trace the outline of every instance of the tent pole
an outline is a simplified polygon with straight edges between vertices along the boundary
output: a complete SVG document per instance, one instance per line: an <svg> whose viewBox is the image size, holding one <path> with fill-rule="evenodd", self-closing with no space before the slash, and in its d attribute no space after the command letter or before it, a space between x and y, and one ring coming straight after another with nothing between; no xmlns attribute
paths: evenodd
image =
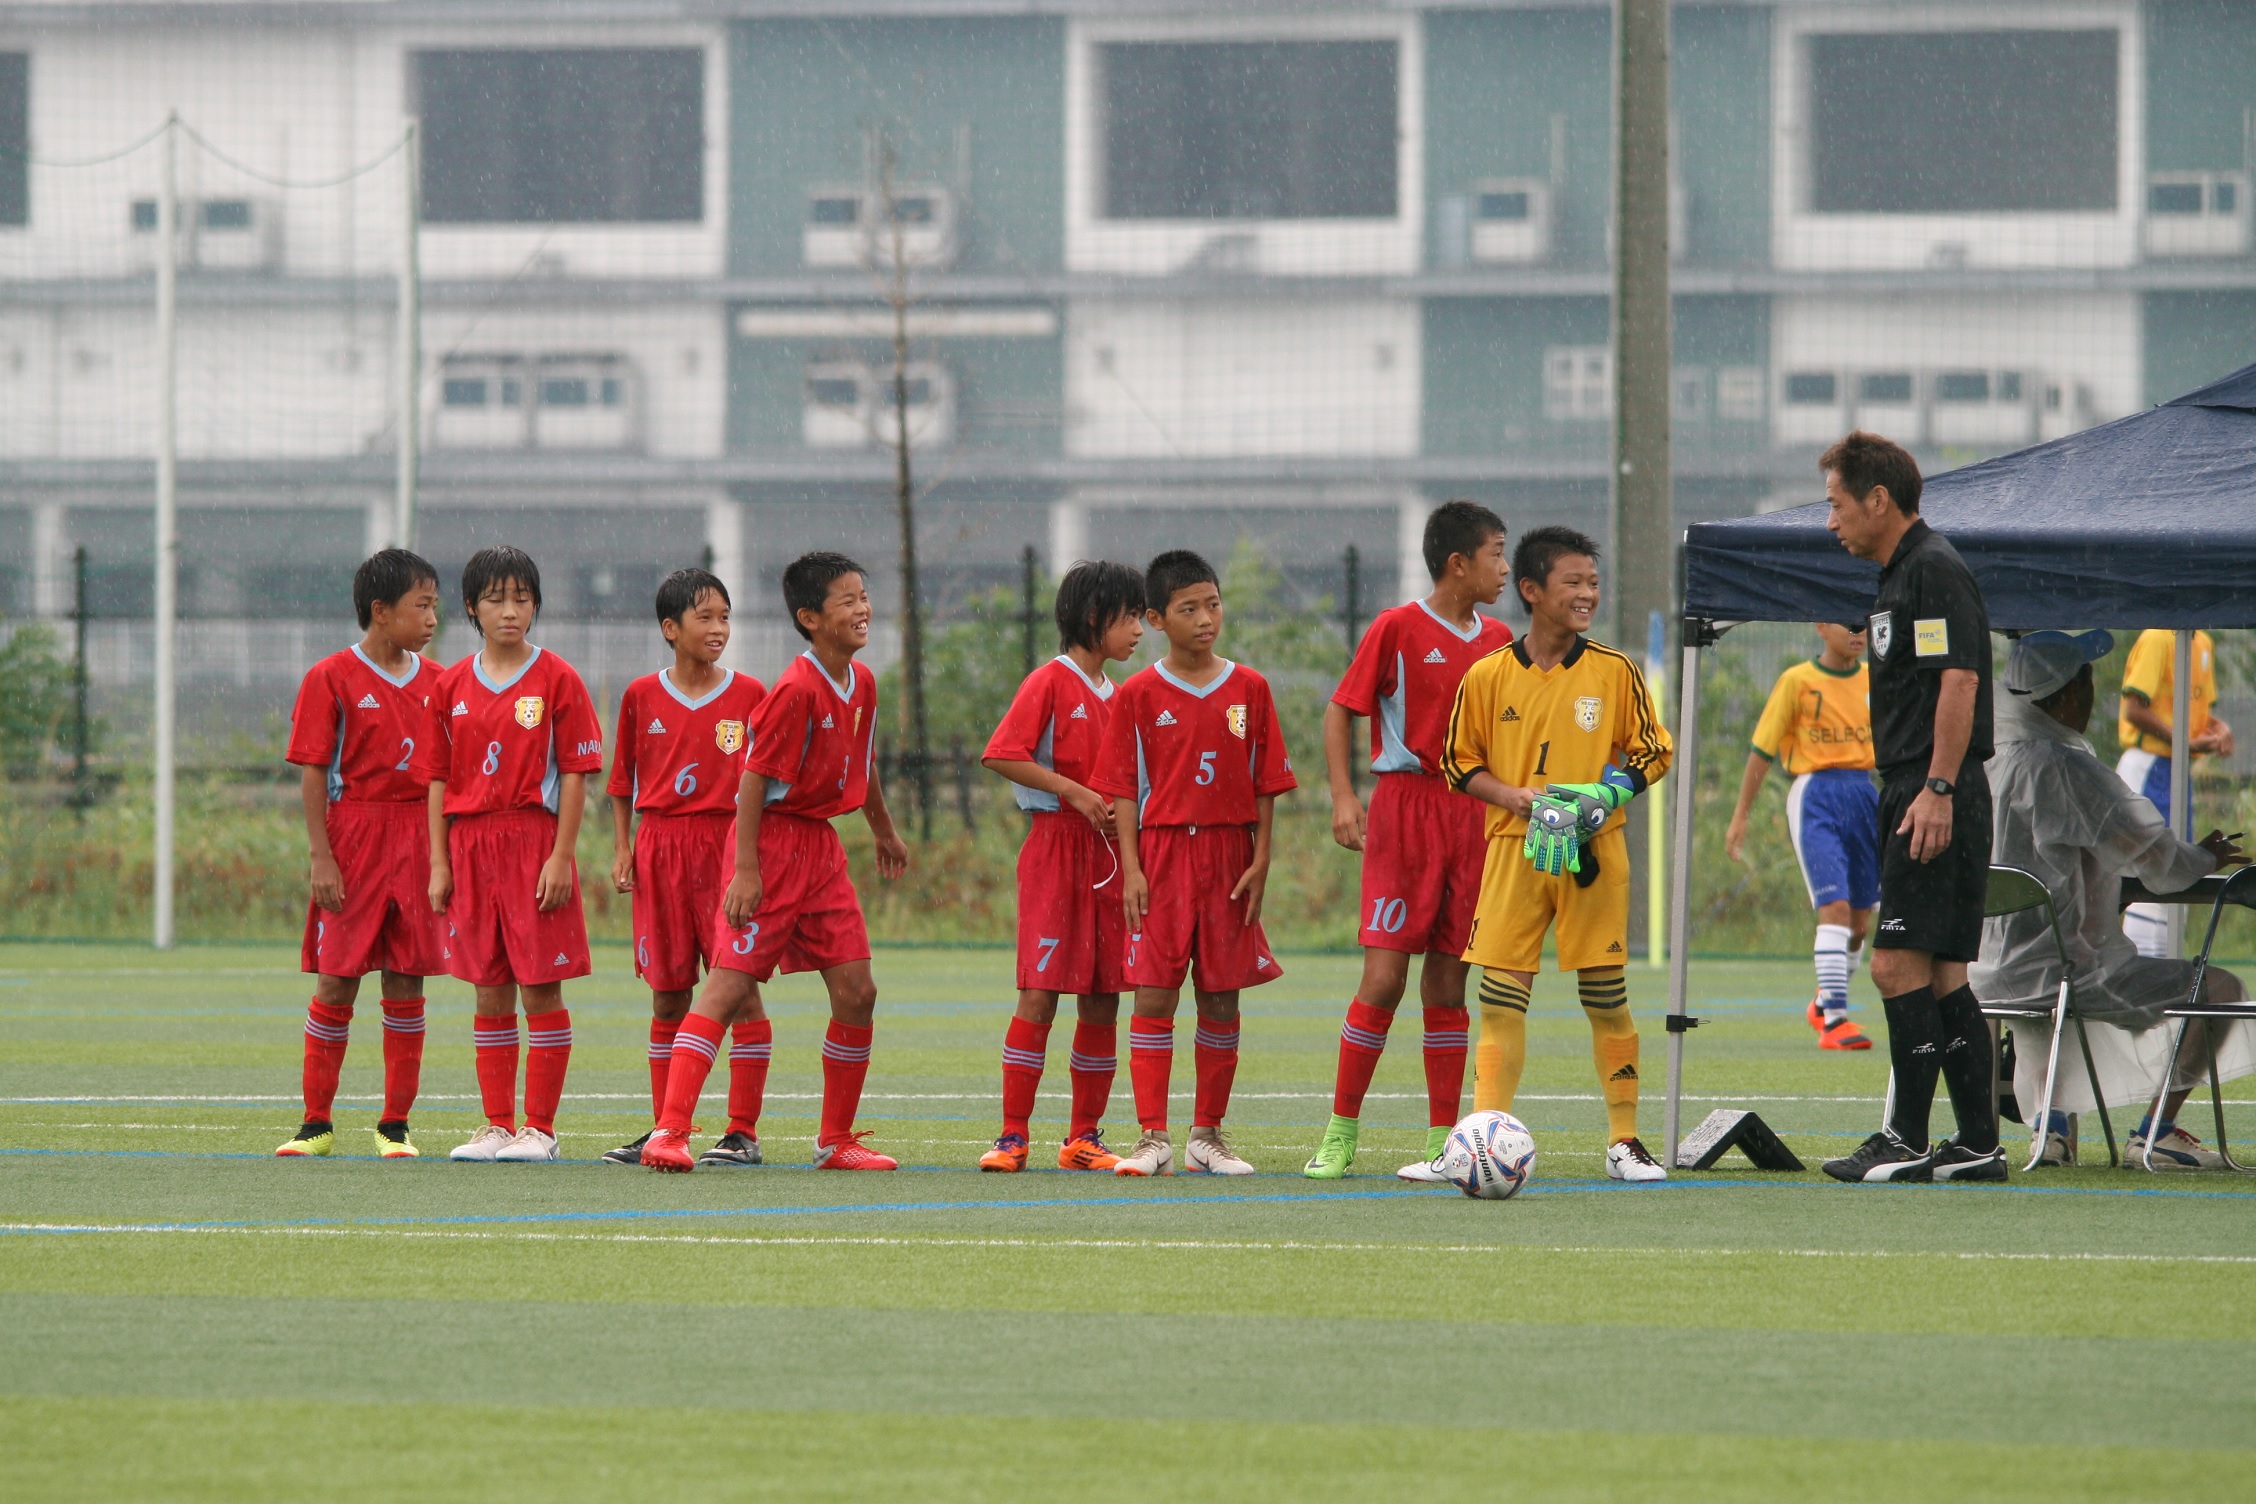
<svg viewBox="0 0 2256 1504"><path fill-rule="evenodd" d="M1673 799L1675 820L1667 957L1669 968L1668 1052L1664 1166L1674 1168L1680 1139L1683 1049L1687 1022L1689 970L1689 918L1694 847L1693 832L1699 737L1699 644L1707 626L1686 621L1680 671L1680 700L1673 779L1678 791Z"/></svg>
<svg viewBox="0 0 2256 1504"><path fill-rule="evenodd" d="M2173 679L2169 795L2171 802L2170 828L2183 839L2191 842L2194 825L2191 806L2190 699L2194 631L2181 629L2173 632ZM2167 905L2167 954L2174 959L2183 956L2186 909L2180 904Z"/></svg>

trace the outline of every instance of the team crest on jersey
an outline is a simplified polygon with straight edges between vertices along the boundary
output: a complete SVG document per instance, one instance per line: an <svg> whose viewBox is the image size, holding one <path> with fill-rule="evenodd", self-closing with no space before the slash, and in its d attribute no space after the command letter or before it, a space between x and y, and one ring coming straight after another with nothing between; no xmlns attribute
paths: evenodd
<svg viewBox="0 0 2256 1504"><path fill-rule="evenodd" d="M542 722L545 706L541 696L524 696L515 700L514 717L519 725L528 730L536 729Z"/></svg>
<svg viewBox="0 0 2256 1504"><path fill-rule="evenodd" d="M1574 708L1574 715L1576 726L1585 732L1593 732L1597 727L1602 708L1602 702L1599 697L1591 696L1577 697Z"/></svg>
<svg viewBox="0 0 2256 1504"><path fill-rule="evenodd" d="M1228 706L1225 713L1226 723L1231 733L1240 740L1247 736L1247 707L1243 702Z"/></svg>
<svg viewBox="0 0 2256 1504"><path fill-rule="evenodd" d="M745 737L745 723L739 720L720 720L715 727L717 746L723 754L732 754L743 748Z"/></svg>
<svg viewBox="0 0 2256 1504"><path fill-rule="evenodd" d="M1869 641L1874 659L1881 659L1887 656L1892 640L1892 612L1876 612L1870 616L1868 624Z"/></svg>
<svg viewBox="0 0 2256 1504"><path fill-rule="evenodd" d="M1441 664L1447 661L1445 656L1439 648L1435 647L1429 651L1422 661L1428 664Z"/></svg>
<svg viewBox="0 0 2256 1504"><path fill-rule="evenodd" d="M370 709L381 709L380 704L371 692L364 695L355 708Z"/></svg>

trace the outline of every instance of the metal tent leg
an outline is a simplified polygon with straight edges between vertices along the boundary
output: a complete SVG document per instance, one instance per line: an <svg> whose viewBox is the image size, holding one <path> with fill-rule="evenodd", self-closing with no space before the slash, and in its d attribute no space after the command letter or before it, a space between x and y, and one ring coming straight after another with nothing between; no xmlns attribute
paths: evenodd
<svg viewBox="0 0 2256 1504"><path fill-rule="evenodd" d="M1699 647L1689 639L1683 647L1680 677L1681 706L1673 771L1676 790L1674 801L1673 866L1670 899L1668 950L1669 976L1668 1043L1664 1165L1674 1169L1680 1140L1683 1059L1685 1032L1693 1025L1688 1013L1689 956L1689 918L1694 850L1693 837L1699 738Z"/></svg>

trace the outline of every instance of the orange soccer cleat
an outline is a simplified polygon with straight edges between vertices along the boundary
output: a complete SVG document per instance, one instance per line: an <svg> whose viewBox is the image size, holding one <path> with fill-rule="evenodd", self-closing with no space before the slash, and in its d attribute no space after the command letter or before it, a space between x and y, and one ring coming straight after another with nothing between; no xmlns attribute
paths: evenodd
<svg viewBox="0 0 2256 1504"><path fill-rule="evenodd" d="M847 1139L831 1145L818 1146L812 1166L819 1170L867 1171L892 1171L898 1168L898 1160L862 1146L860 1140L870 1132L866 1130L851 1134Z"/></svg>
<svg viewBox="0 0 2256 1504"><path fill-rule="evenodd" d="M1818 1035L1821 1050L1842 1050L1847 1051L1868 1050L1872 1048L1872 1040L1844 1015L1828 1024L1817 1001L1814 996L1806 1011L1806 1018Z"/></svg>
<svg viewBox="0 0 2256 1504"><path fill-rule="evenodd" d="M688 1150L688 1134L659 1130L651 1134L643 1147L640 1162L644 1166L658 1171L684 1173L693 1170L694 1161Z"/></svg>
<svg viewBox="0 0 2256 1504"><path fill-rule="evenodd" d="M996 1140L993 1147L980 1157L979 1168L984 1172L1016 1173L1023 1170L1028 1162L1029 1148L1026 1136L1016 1133L1006 1133Z"/></svg>
<svg viewBox="0 0 2256 1504"><path fill-rule="evenodd" d="M1100 1129L1091 1131L1062 1143L1058 1157L1059 1168L1063 1170L1106 1172L1114 1170L1120 1158L1103 1144Z"/></svg>

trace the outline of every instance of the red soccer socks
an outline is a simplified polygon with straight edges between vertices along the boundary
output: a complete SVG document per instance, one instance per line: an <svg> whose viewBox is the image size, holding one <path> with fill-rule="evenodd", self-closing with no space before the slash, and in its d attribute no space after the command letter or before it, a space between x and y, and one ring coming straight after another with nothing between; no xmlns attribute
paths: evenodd
<svg viewBox="0 0 2256 1504"><path fill-rule="evenodd" d="M1168 1124L1168 1098L1174 1040L1173 1020L1135 1016L1130 1021L1130 1069L1133 1093L1140 1127L1146 1130L1165 1132Z"/></svg>
<svg viewBox="0 0 2256 1504"><path fill-rule="evenodd" d="M1076 1025L1069 1061L1072 1085L1072 1098L1067 1141L1085 1137L1098 1129L1109 1103L1109 1097L1117 1069L1117 1026L1083 1023Z"/></svg>
<svg viewBox="0 0 2256 1504"><path fill-rule="evenodd" d="M330 1122L341 1065L346 1054L352 1010L351 1006L333 1007L315 999L310 1000L305 1024L302 1082L307 1122Z"/></svg>
<svg viewBox="0 0 2256 1504"><path fill-rule="evenodd" d="M824 1084L818 1148L841 1145L853 1138L852 1128L869 1065L873 1028L846 1025L834 1019L827 1028L823 1048Z"/></svg>
<svg viewBox="0 0 2256 1504"><path fill-rule="evenodd" d="M686 1135L690 1130L698 1100L719 1049L725 1027L717 1020L692 1013L683 1019L672 1042L670 1071L664 1103L657 1120L657 1126L666 1132Z"/></svg>
<svg viewBox="0 0 2256 1504"><path fill-rule="evenodd" d="M1046 1043L1052 1025L1013 1017L1007 1025L1002 1064L1002 1134L1026 1137L1046 1059Z"/></svg>
<svg viewBox="0 0 2256 1504"><path fill-rule="evenodd" d="M503 1015L478 1015L474 1020L475 1066L483 1108L489 1123L514 1133L516 1126L516 1086L520 1038L515 1014Z"/></svg>
<svg viewBox="0 0 2256 1504"><path fill-rule="evenodd" d="M730 1059L729 1115L728 1132L756 1138L772 1051L772 1024L768 1019L742 1019L733 1026Z"/></svg>
<svg viewBox="0 0 2256 1504"><path fill-rule="evenodd" d="M1238 1020L1215 1022L1200 1018L1197 1024L1195 1038L1195 1065L1196 1075L1193 1127L1220 1127L1226 1115L1237 1063L1240 1028Z"/></svg>
<svg viewBox="0 0 2256 1504"><path fill-rule="evenodd" d="M1428 1007L1423 1010L1423 1058L1429 1102L1429 1126L1451 1126L1458 1122L1470 1039L1469 1010L1459 1007Z"/></svg>
<svg viewBox="0 0 2256 1504"><path fill-rule="evenodd" d="M525 1017L529 1047L526 1060L525 1117L526 1125L553 1136L555 1118L570 1059L572 1040L569 1010L560 1007L549 1012Z"/></svg>
<svg viewBox="0 0 2256 1504"><path fill-rule="evenodd" d="M381 1122L397 1123L408 1120L418 1093L425 1035L425 998L382 999L383 1036L384 1104Z"/></svg>
<svg viewBox="0 0 2256 1504"><path fill-rule="evenodd" d="M1338 1117L1359 1120L1361 1105L1385 1047L1393 1014L1355 999L1349 1004L1340 1035L1333 1113Z"/></svg>

